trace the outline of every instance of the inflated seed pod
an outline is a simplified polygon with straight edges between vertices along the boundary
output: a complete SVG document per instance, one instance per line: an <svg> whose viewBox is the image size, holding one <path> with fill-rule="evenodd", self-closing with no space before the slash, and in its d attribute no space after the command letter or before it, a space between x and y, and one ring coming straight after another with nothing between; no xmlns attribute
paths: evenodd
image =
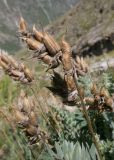
<svg viewBox="0 0 114 160"><path fill-rule="evenodd" d="M17 68L18 70L19 64L12 56L8 56L9 62L16 70Z"/></svg>
<svg viewBox="0 0 114 160"><path fill-rule="evenodd" d="M100 96L104 96L105 98L109 98L109 94L107 90L103 87L100 89L100 94L99 92Z"/></svg>
<svg viewBox="0 0 114 160"><path fill-rule="evenodd" d="M10 70L9 74L10 76L19 77L24 77L24 73L17 70Z"/></svg>
<svg viewBox="0 0 114 160"><path fill-rule="evenodd" d="M51 61L52 61L52 57L47 54L49 53L45 53L41 54L38 58L40 59L46 64L50 65Z"/></svg>
<svg viewBox="0 0 114 160"><path fill-rule="evenodd" d="M25 37L22 37L21 39L26 42L27 45L30 50L32 50L36 51L40 53L44 53L46 50L46 49L44 45L45 44L43 44L39 42L34 39Z"/></svg>
<svg viewBox="0 0 114 160"><path fill-rule="evenodd" d="M6 52L1 51L0 57L1 61L2 61L7 64L9 64L9 62L10 64L9 59ZM2 52L3 52L3 53L2 54Z"/></svg>
<svg viewBox="0 0 114 160"><path fill-rule="evenodd" d="M30 136L36 136L38 131L38 128L30 124L26 127L26 133Z"/></svg>
<svg viewBox="0 0 114 160"><path fill-rule="evenodd" d="M67 71L71 70L73 66L72 67L71 53L71 49L68 43L63 39L62 39L61 43L62 57L62 63L65 71Z"/></svg>
<svg viewBox="0 0 114 160"><path fill-rule="evenodd" d="M60 50L60 48L59 44L55 41L53 37L47 33L43 33L43 39L42 44L43 42L49 54L52 56L56 55Z"/></svg>
<svg viewBox="0 0 114 160"><path fill-rule="evenodd" d="M98 89L95 83L93 83L91 88L91 92L94 96L95 95L98 93Z"/></svg>
<svg viewBox="0 0 114 160"><path fill-rule="evenodd" d="M31 125L36 126L38 126L37 117L34 111L31 111L29 115L29 118Z"/></svg>
<svg viewBox="0 0 114 160"><path fill-rule="evenodd" d="M34 79L32 74L30 70L22 63L20 64L19 65L19 69L22 73L23 71L25 76L28 80L32 81Z"/></svg>
<svg viewBox="0 0 114 160"><path fill-rule="evenodd" d="M0 65L6 72L9 68L9 66L4 62L0 59Z"/></svg>
<svg viewBox="0 0 114 160"><path fill-rule="evenodd" d="M69 92L71 92L75 90L76 88L73 76L71 75L67 75L67 73L64 77L65 81L67 84L67 88Z"/></svg>
<svg viewBox="0 0 114 160"><path fill-rule="evenodd" d="M43 41L43 33L37 30L34 24L33 27L33 37L38 41L42 43Z"/></svg>
<svg viewBox="0 0 114 160"><path fill-rule="evenodd" d="M29 120L28 116L23 114L24 113L17 110L15 110L14 114L15 112L15 119L17 123L23 124L27 125L29 121Z"/></svg>
<svg viewBox="0 0 114 160"><path fill-rule="evenodd" d="M23 17L20 17L19 28L19 30L18 31L22 34L26 34L27 32L27 25Z"/></svg>

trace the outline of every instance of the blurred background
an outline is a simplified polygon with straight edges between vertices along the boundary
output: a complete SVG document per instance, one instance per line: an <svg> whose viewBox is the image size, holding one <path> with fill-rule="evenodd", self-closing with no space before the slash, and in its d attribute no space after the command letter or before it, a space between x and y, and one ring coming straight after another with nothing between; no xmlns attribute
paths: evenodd
<svg viewBox="0 0 114 160"><path fill-rule="evenodd" d="M17 24L18 26L19 17L22 16L26 19L29 24L35 24L41 27L45 27L47 25L51 23L62 15L73 7L79 0L37 0L0 0L0 47L4 49L15 52L18 48L19 50L19 44L17 39L16 38Z"/></svg>
<svg viewBox="0 0 114 160"><path fill-rule="evenodd" d="M51 87L57 83L57 88L60 94L63 83L58 83L61 79L58 73L61 73L62 67L57 70L57 74L52 71L46 72L46 65L43 63L36 60L27 59L31 55L31 51L28 51L26 46L22 45L17 35L19 20L21 16L26 20L30 31L32 31L32 27L35 23L37 30L45 30L48 32L60 43L61 39L64 34L66 40L70 45L72 49L73 59L77 54L79 57L83 56L89 67L88 67L92 74L88 74L79 78L79 84L85 87L85 92L90 93L90 85L94 82L98 84L98 88L105 87L113 98L114 102L114 76L113 72L114 66L114 0L0 0L0 49L7 50L9 54L13 54L15 58L29 67L34 74L37 84L33 84L33 88L36 92L35 94L31 90L30 86L23 85L10 79L10 77L4 74L4 72L0 69L0 160L32 160L36 159L45 160L54 160L47 156L47 150L45 151L42 145L37 144L37 146L29 146L27 137L20 131L21 129L17 127L13 127L10 118L12 119L12 106L17 103L21 90L24 90L30 96L35 95L36 99L41 102L41 107L45 110L44 106L48 107L53 106L59 111L53 110L54 116L59 115L63 120L61 124L63 128L62 139L56 135L56 131L47 127L47 123L40 119L41 127L49 133L53 143L54 151L56 150L61 152L59 144L55 146L54 142L65 142L62 144L66 150L65 155L66 156L67 151L70 156L74 142L78 142L81 144L86 143L91 146L92 144L92 139L88 131L88 127L83 115L80 111L72 113L63 110L64 103L58 95L51 92ZM104 113L99 116L96 114L90 113L90 117L95 122L93 126L103 154L106 156L107 160L114 160L114 116L112 112L108 113ZM78 143L75 154L78 154L78 149L81 149L79 157L83 156L83 159L77 158L79 160L85 160L85 156L88 149L84 148L82 149ZM52 83L51 78L54 73L56 83ZM53 117L46 115L52 121ZM60 154L58 154L56 159L60 159ZM42 154L44 158L38 158ZM69 150L68 146L71 146L71 150ZM96 116L94 120L93 116ZM92 150L96 151L95 148ZM70 107L66 105L65 107Z"/></svg>

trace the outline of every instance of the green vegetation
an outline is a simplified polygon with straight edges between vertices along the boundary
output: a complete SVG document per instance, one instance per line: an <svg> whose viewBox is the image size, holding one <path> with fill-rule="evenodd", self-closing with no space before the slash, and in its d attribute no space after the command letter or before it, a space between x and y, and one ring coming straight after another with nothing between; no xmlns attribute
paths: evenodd
<svg viewBox="0 0 114 160"><path fill-rule="evenodd" d="M61 130L59 134L56 129L57 125L53 124L54 129L49 125L43 123L39 125L45 126L47 131L51 138L51 146L45 143L41 147L39 142L31 146L28 145L28 141L24 134L21 131L21 129L18 129L12 126L10 119L11 113L9 108L13 101L18 95L19 91L20 90L16 84L9 79L10 78L6 76L1 79L0 83L1 111L5 108L4 114L1 114L1 121L0 126L1 124L0 145L1 151L3 150L2 160L15 160L15 159L19 160L21 159L26 160L39 159L43 160L47 159L51 160L58 159L62 160L64 159L66 160L70 158L70 160L78 159L83 160L86 158L88 160L95 160L96 158L97 152L91 138L90 134L88 130L87 124L82 112L75 106L73 106L77 108L75 112L71 113L62 109L56 108L51 107L51 112L46 116L50 117L51 124L53 120L53 116L56 117L57 122ZM113 136L114 128L114 114L109 112L104 112L97 116L97 111L89 111L89 112L96 136L98 142L102 153L106 160L113 159L114 153L114 134ZM107 71L107 72L102 74L97 80L99 85L103 84L109 89L110 95L114 91L112 87L114 81L112 72ZM88 93L90 87L88 81L90 81L88 76L80 79L80 84L85 85L88 89L86 95L91 93ZM25 90L29 91L27 88ZM92 120L94 116L94 121ZM9 115L9 117L6 116ZM47 97L48 99L48 94Z"/></svg>

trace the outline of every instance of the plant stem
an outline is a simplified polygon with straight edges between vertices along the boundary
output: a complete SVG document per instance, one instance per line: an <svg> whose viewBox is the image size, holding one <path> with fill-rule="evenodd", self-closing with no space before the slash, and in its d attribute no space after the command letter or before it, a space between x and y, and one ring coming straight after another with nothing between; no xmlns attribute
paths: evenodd
<svg viewBox="0 0 114 160"><path fill-rule="evenodd" d="M81 104L83 108L83 113L87 122L89 131L90 131L93 141L93 142L95 145L99 156L100 160L104 160L104 157L103 159L102 154L100 150L99 145L95 136L95 133L92 126L91 120L86 109L83 98L81 94L80 89L78 85L77 79L75 73L74 75L74 79L75 83L78 93L81 103Z"/></svg>

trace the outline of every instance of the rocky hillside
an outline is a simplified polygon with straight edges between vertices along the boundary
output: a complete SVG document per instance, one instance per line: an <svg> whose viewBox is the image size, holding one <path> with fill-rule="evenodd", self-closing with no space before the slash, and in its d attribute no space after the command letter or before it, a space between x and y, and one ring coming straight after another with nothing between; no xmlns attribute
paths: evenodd
<svg viewBox="0 0 114 160"><path fill-rule="evenodd" d="M94 53L98 55L104 51L110 50L114 49L114 1L112 0L80 0L78 4L65 15L50 25L47 29L51 32L59 39L65 34L67 39L73 47L73 53L76 54L80 53L85 54L90 54Z"/></svg>
<svg viewBox="0 0 114 160"><path fill-rule="evenodd" d="M40 26L44 26L50 23L58 17L70 9L78 0L56 0L23 0L1 0L0 3L0 48L2 48L10 51L14 51L18 49L19 49L18 41L16 37L17 22L19 18L20 14L21 15L28 21L28 23L32 24L37 23L35 24L40 24Z"/></svg>

